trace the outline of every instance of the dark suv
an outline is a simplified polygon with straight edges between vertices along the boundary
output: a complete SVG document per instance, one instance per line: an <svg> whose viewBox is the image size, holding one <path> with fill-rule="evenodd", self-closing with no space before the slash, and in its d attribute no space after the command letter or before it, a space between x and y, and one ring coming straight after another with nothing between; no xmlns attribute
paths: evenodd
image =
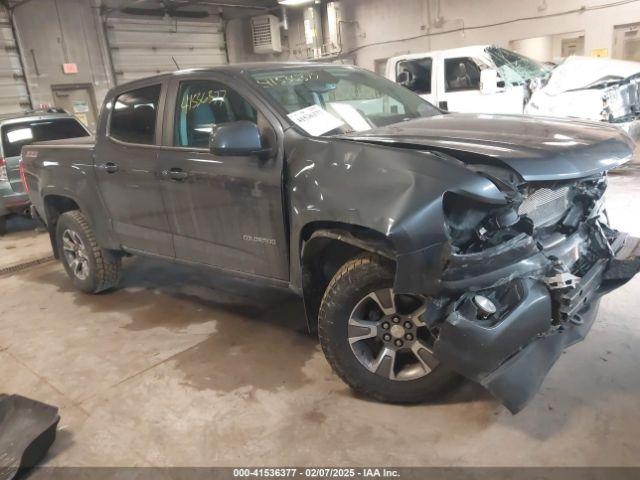
<svg viewBox="0 0 640 480"><path fill-rule="evenodd" d="M84 136L90 136L89 132L78 120L60 110L50 109L51 110L31 111L4 115L0 116L0 235L5 233L7 217L14 214L23 215L29 215L29 199L24 187L20 172L21 152L22 147L33 142Z"/></svg>

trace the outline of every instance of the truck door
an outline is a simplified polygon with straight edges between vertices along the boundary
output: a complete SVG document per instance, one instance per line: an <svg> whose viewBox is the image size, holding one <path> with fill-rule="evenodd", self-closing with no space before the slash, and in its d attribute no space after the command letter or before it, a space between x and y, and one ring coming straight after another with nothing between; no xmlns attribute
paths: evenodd
<svg viewBox="0 0 640 480"><path fill-rule="evenodd" d="M433 62L432 56L420 58L401 60L396 63L395 68L395 81L409 89L424 98L432 104L436 105L435 88Z"/></svg>
<svg viewBox="0 0 640 480"><path fill-rule="evenodd" d="M161 195L158 162L158 156L164 95L162 83L152 83L121 93L108 103L104 115L108 124L100 127L102 133L98 135L95 164L100 192L108 210L113 229L123 246L133 250L169 257L174 257L171 232Z"/></svg>
<svg viewBox="0 0 640 480"><path fill-rule="evenodd" d="M440 108L444 108L452 112L475 113L522 113L522 101L521 92L517 89L501 89L493 93L482 93L480 89L480 73L482 68L489 68L480 61L471 57L444 57L444 68L440 69L440 75L444 80L438 83L438 99Z"/></svg>
<svg viewBox="0 0 640 480"><path fill-rule="evenodd" d="M230 270L287 281L289 274L288 245L284 219L282 186L283 162L281 127L267 109L249 92L244 92L225 77L209 75L204 77L195 75L174 80L171 84L165 119L166 126L160 160L163 170L163 196L173 234L177 258ZM236 121L256 122L263 135L263 143L272 148L274 154L267 158L252 156L216 156L208 149L210 133L214 125Z"/></svg>

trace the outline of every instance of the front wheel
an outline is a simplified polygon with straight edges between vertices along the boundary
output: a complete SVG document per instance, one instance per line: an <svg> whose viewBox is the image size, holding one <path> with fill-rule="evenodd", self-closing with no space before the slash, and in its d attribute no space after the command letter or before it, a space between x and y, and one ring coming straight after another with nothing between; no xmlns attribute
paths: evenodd
<svg viewBox="0 0 640 480"><path fill-rule="evenodd" d="M61 215L57 223L56 234L58 253L68 275L77 289L87 293L97 293L116 286L119 281L121 262L120 257L109 251L101 248L84 214L79 211L70 211Z"/></svg>
<svg viewBox="0 0 640 480"><path fill-rule="evenodd" d="M439 363L432 353L433 338L426 325L421 319L426 307L423 299L406 295L396 295L393 290L393 269L380 257L370 254L364 254L344 264L335 275L328 286L321 304L318 327L320 342L327 359L338 375L355 391L381 401L393 403L414 403L427 401L446 391L460 379L458 375Z"/></svg>

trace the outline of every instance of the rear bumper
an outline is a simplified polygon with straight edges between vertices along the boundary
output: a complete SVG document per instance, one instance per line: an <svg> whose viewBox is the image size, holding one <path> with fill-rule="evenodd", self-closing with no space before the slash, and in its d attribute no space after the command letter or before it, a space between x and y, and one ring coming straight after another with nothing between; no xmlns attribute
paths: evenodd
<svg viewBox="0 0 640 480"><path fill-rule="evenodd" d="M10 187L6 189L0 189L0 216L5 216L11 214L20 214L28 212L29 202L28 194L24 193L15 193Z"/></svg>
<svg viewBox="0 0 640 480"><path fill-rule="evenodd" d="M485 273L481 268L481 260L461 263L457 272L454 264L452 279L444 283L454 290L466 290L454 304L452 310L442 325L433 351L444 365L483 385L513 413L520 411L536 393L545 377L564 349L586 337L595 319L601 296L623 284L634 276L640 269L640 240L620 233L609 243L603 232L584 227L577 232L547 249L531 254L529 243L523 238L514 242L511 249L495 253L499 257L508 253L517 259L509 258L507 264ZM609 254L596 259L580 278L572 275L565 277L567 284L555 285L556 277L548 275L550 258L566 265L577 264L588 243L601 242ZM483 320L471 299L476 292L492 299L498 307L497 314ZM495 262L484 258L484 270ZM492 285L480 290L482 285Z"/></svg>

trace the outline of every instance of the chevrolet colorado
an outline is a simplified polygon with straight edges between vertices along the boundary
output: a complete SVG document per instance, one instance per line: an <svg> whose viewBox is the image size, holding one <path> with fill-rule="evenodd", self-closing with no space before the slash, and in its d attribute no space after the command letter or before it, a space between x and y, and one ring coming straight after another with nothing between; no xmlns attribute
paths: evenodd
<svg viewBox="0 0 640 480"><path fill-rule="evenodd" d="M640 268L638 240L611 228L603 204L608 172L634 156L634 143L618 128L592 122L512 116L444 113L405 88L354 66L261 63L176 72L117 86L105 98L95 140L84 138L35 144L23 148L23 174L36 212L48 227L54 251L77 288L93 294L117 286L123 255L145 255L198 265L290 289L303 297L310 330L317 331L326 358L340 377L355 390L383 401L408 404L433 398L462 376L482 384L514 413L525 407L564 348L584 338L593 323L601 296L630 279Z"/></svg>

